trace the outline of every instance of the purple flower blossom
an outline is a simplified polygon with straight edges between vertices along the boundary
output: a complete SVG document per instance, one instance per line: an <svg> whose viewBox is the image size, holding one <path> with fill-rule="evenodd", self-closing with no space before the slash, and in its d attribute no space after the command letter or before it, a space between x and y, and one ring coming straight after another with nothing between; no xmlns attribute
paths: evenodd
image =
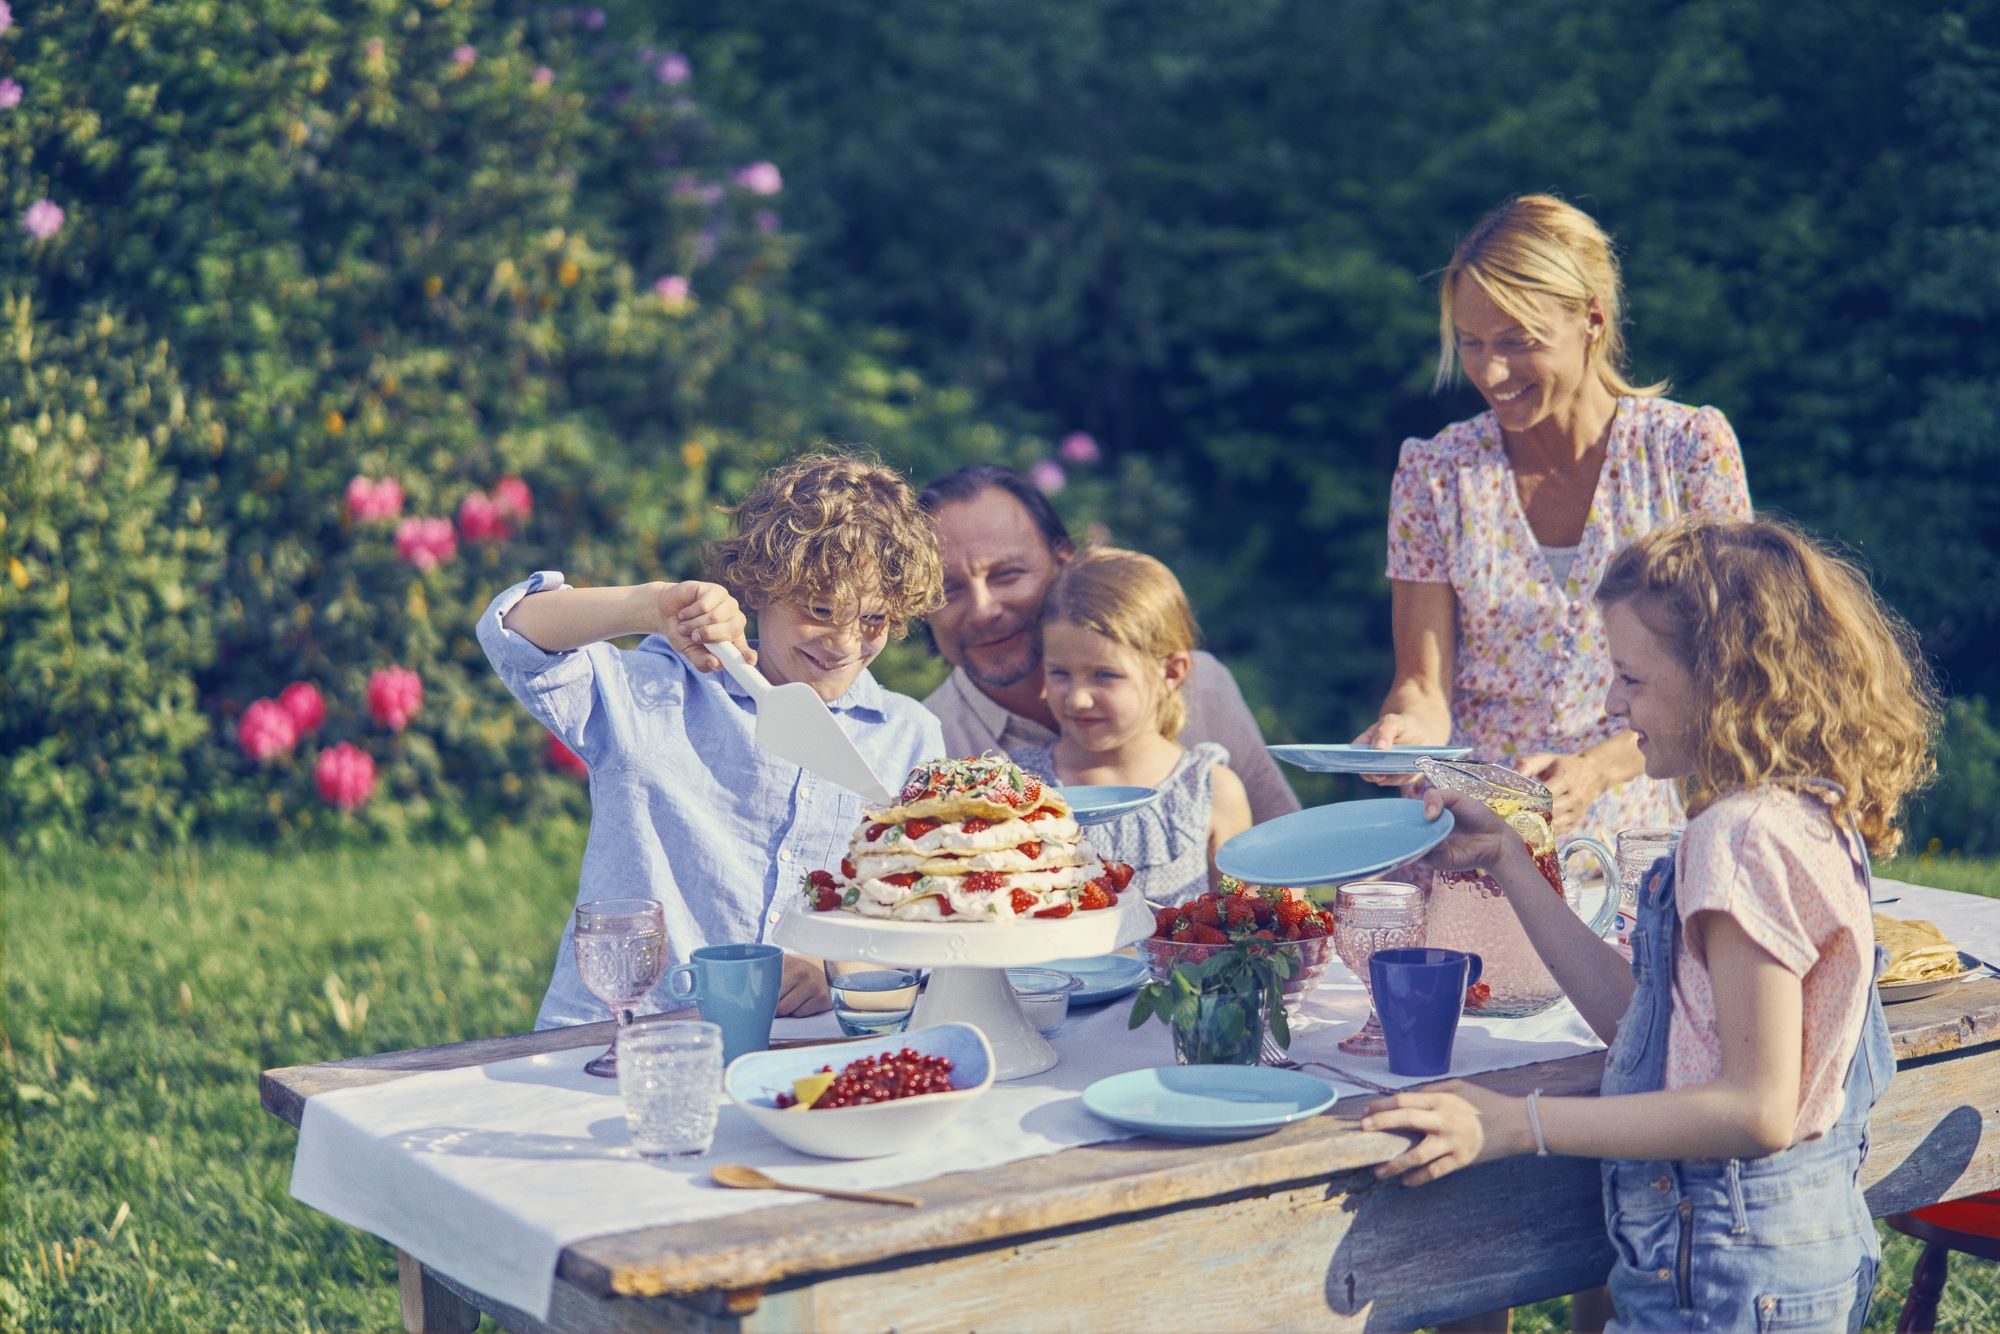
<svg viewBox="0 0 2000 1334"><path fill-rule="evenodd" d="M733 179L737 185L754 194L769 196L781 192L782 180L778 167L767 161L761 161L744 167L734 173Z"/></svg>
<svg viewBox="0 0 2000 1334"><path fill-rule="evenodd" d="M1046 494L1054 494L1062 490L1066 483L1066 474L1061 464L1054 460L1045 458L1032 465L1029 470L1029 478L1036 487Z"/></svg>
<svg viewBox="0 0 2000 1334"><path fill-rule="evenodd" d="M581 11L581 18L584 28L589 31L599 31L606 25L606 14L602 8L590 7Z"/></svg>
<svg viewBox="0 0 2000 1334"><path fill-rule="evenodd" d="M38 240L47 240L63 227L65 220L64 209L45 198L36 201L25 210L22 219L25 229ZM0 0L0 10L4 10L5 0Z"/></svg>
<svg viewBox="0 0 2000 1334"><path fill-rule="evenodd" d="M659 60L654 70L655 75L659 82L668 85L678 85L687 81L691 74L691 67L685 56L678 52L669 52Z"/></svg>
<svg viewBox="0 0 2000 1334"><path fill-rule="evenodd" d="M1059 453L1063 459L1073 464L1084 465L1094 464L1099 460L1101 452L1098 444L1090 433L1075 431L1065 436L1059 444Z"/></svg>
<svg viewBox="0 0 2000 1334"><path fill-rule="evenodd" d="M690 283L688 278L682 275L675 274L662 276L656 280L651 289L671 310L679 310L685 307L690 295Z"/></svg>
<svg viewBox="0 0 2000 1334"><path fill-rule="evenodd" d="M775 211L767 209L759 209L753 216L753 223L758 231L766 233L773 233L779 230L780 226L779 216Z"/></svg>
<svg viewBox="0 0 2000 1334"><path fill-rule="evenodd" d="M454 51L452 58L454 65L462 69L470 68L477 59L477 48L471 45L466 44L458 46Z"/></svg>
<svg viewBox="0 0 2000 1334"><path fill-rule="evenodd" d="M0 78L0 110L9 110L19 105L23 95L22 85L10 78Z"/></svg>
<svg viewBox="0 0 2000 1334"><path fill-rule="evenodd" d="M12 18L11 7L7 0L0 0L0 33L7 31L12 25Z"/></svg>
<svg viewBox="0 0 2000 1334"><path fill-rule="evenodd" d="M531 85L537 89L547 89L553 84L553 72L550 67L543 65L535 68L531 77Z"/></svg>

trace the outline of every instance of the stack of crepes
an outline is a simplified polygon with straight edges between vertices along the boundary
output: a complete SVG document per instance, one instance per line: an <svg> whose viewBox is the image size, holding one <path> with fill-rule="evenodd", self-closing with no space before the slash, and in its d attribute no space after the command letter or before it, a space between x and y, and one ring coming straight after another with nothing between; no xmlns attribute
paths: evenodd
<svg viewBox="0 0 2000 1334"><path fill-rule="evenodd" d="M982 758L931 761L913 769L892 808L866 812L836 875L823 869L808 874L803 885L808 906L821 911L840 909L872 917L912 921L968 921L1005 923L1113 908L1132 877L1132 867L1098 860L1061 795L1007 759L990 755Z"/></svg>
<svg viewBox="0 0 2000 1334"><path fill-rule="evenodd" d="M1886 985L1951 978L1961 971L1959 951L1932 922L1918 919L1896 919L1875 913L1873 921L1877 943L1887 950L1890 957L1878 979L1879 984Z"/></svg>

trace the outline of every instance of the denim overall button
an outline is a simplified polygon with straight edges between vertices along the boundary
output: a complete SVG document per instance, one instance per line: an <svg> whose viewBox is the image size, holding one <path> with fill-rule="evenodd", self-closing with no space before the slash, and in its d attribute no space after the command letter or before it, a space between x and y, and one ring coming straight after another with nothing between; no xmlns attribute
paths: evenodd
<svg viewBox="0 0 2000 1334"><path fill-rule="evenodd" d="M1652 1187L1655 1191L1663 1194L1668 1192L1671 1188L1671 1178L1664 1174L1651 1183Z"/></svg>
<svg viewBox="0 0 2000 1334"><path fill-rule="evenodd" d="M1671 1272L1668 1268L1663 1267L1658 1270L1657 1276L1659 1280L1663 1282L1669 1281L1672 1277Z"/></svg>

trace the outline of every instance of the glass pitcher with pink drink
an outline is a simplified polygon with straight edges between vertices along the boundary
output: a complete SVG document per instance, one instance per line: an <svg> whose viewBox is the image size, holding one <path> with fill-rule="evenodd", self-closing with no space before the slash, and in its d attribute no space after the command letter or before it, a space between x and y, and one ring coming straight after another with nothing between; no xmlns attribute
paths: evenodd
<svg viewBox="0 0 2000 1334"><path fill-rule="evenodd" d="M1485 963L1481 980L1468 991L1466 1013L1486 1017L1524 1017L1544 1011L1561 998L1561 989L1541 960L1497 883L1481 870L1436 872L1431 886L1426 944L1478 954ZM1617 905L1617 869L1615 855L1600 841L1579 836L1557 841L1550 826L1552 795L1546 786L1499 765L1418 757L1416 765L1433 786L1477 797L1521 834L1545 879L1601 938L1612 924ZM1605 892L1594 917L1584 913L1581 885L1565 878L1564 869L1571 854L1582 849L1594 854L1605 874Z"/></svg>

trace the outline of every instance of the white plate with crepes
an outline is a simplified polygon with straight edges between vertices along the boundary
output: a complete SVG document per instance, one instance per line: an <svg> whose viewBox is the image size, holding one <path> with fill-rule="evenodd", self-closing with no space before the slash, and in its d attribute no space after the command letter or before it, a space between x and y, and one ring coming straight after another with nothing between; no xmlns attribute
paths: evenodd
<svg viewBox="0 0 2000 1334"><path fill-rule="evenodd" d="M1888 1004L1916 1000L1936 994L1968 978L1981 973L1995 975L1996 971L1975 956L1959 949L1958 953L1959 971L1945 976L1917 978L1909 981L1878 983L1878 992L1883 1003Z"/></svg>
<svg viewBox="0 0 2000 1334"><path fill-rule="evenodd" d="M865 916L839 909L819 913L801 905L785 912L771 930L771 943L819 957L921 967L1004 967L1040 964L1053 959L1107 954L1117 946L1122 913L1117 907L1074 913L1067 918L1000 922L903 921Z"/></svg>

